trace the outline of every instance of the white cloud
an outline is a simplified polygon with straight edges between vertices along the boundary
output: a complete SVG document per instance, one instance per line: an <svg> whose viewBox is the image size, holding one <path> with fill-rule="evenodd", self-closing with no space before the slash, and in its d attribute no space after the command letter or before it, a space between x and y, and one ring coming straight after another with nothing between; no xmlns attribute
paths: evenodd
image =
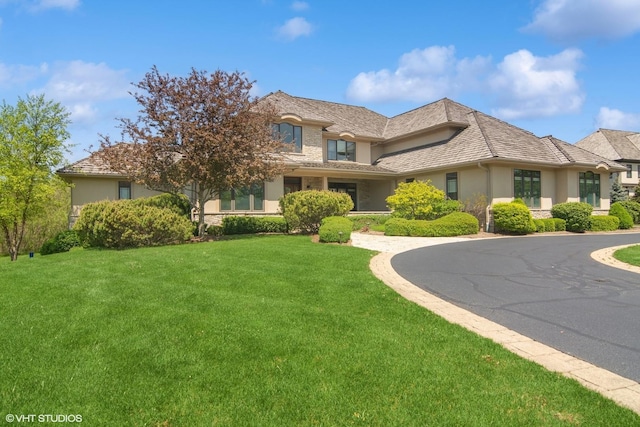
<svg viewBox="0 0 640 427"><path fill-rule="evenodd" d="M286 23L277 29L277 33L280 38L290 41L302 36L309 36L313 31L313 27L305 18L301 17L296 17L284 22Z"/></svg>
<svg viewBox="0 0 640 427"><path fill-rule="evenodd" d="M54 63L51 72L51 77L43 91L54 98L63 101L94 101L123 98L127 96L130 84L126 77L126 70L113 70L104 63L90 63L77 60L75 61Z"/></svg>
<svg viewBox="0 0 640 427"><path fill-rule="evenodd" d="M0 6L13 4L20 8L22 8L32 12L37 12L52 9L58 9L73 10L80 6L81 2L80 0L0 0Z"/></svg>
<svg viewBox="0 0 640 427"><path fill-rule="evenodd" d="M539 117L578 112L583 104L585 96L576 77L576 73L583 55L579 49L568 49L556 55L545 57L537 57L527 50L522 50L506 56L488 82L490 88L496 99L497 108L492 111L497 116L506 119L514 119Z"/></svg>
<svg viewBox="0 0 640 427"><path fill-rule="evenodd" d="M588 38L596 38L611 39L625 37L640 31L640 2L636 0L545 0L536 11L533 22L523 28L525 32L540 33L554 40L568 42L573 42L577 40Z"/></svg>
<svg viewBox="0 0 640 427"><path fill-rule="evenodd" d="M640 114L626 113L617 109L611 109L607 107L601 107L598 115L596 119L597 128L602 128L622 130L635 130L640 129Z"/></svg>
<svg viewBox="0 0 640 427"><path fill-rule="evenodd" d="M0 63L0 87L10 87L28 82L36 79L45 73L46 73L46 65L44 64L40 66L14 65L9 65Z"/></svg>
<svg viewBox="0 0 640 427"><path fill-rule="evenodd" d="M488 69L490 58L478 56L472 59L466 58L459 60L455 57L455 47L433 46L422 50L417 49L405 54L400 58L398 68L393 72L387 69L360 73L351 81L347 90L348 98L359 101L375 101L379 102L402 101L428 102L440 98L453 95L464 90L472 90L478 87L480 78Z"/></svg>
<svg viewBox="0 0 640 427"><path fill-rule="evenodd" d="M34 7L41 10L44 9L48 9L59 8L68 10L72 10L76 8L80 5L80 0L39 0L35 2Z"/></svg>
<svg viewBox="0 0 640 427"><path fill-rule="evenodd" d="M422 50L416 49L401 56L398 66L394 71L387 69L360 73L352 79L347 89L347 97L352 100L366 102L396 102L407 101L425 103L445 97L455 97L463 93L476 92L483 93L492 100L494 114L505 119L533 118L578 112L583 104L585 97L576 76L583 53L576 49L567 49L556 55L545 57L538 57L524 49L506 56L499 65L493 65L490 57L456 58L454 46L433 46Z"/></svg>
<svg viewBox="0 0 640 427"><path fill-rule="evenodd" d="M303 11L308 9L309 8L309 4L303 1L294 1L291 6L292 9L296 11Z"/></svg>
<svg viewBox="0 0 640 427"><path fill-rule="evenodd" d="M51 76L44 87L33 92L44 93L47 97L61 103L67 107L72 115L72 121L76 123L90 121L97 117L99 110L96 105L102 102L129 97L128 91L132 88L126 76L126 70L113 70L103 63L98 64L80 61L58 62L45 68Z"/></svg>

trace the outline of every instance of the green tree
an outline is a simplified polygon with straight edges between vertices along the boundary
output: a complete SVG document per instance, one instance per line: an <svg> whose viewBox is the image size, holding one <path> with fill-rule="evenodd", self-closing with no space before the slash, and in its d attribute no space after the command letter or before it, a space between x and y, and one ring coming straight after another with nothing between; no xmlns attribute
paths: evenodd
<svg viewBox="0 0 640 427"><path fill-rule="evenodd" d="M66 185L54 174L54 170L63 163L66 148L65 142L69 137L67 130L69 114L61 104L46 100L44 95L29 96L25 99L19 98L16 106L7 105L4 101L0 111L0 228L4 244L13 262L17 259L24 236L27 223L44 213L59 189Z"/></svg>
<svg viewBox="0 0 640 427"><path fill-rule="evenodd" d="M446 196L444 192L432 185L430 180L425 181L415 181L408 183L400 183L396 189L394 195L387 197L386 201L389 208L393 211L393 215L399 217L412 220L415 219L433 219L432 214L437 206L441 205L445 202Z"/></svg>
<svg viewBox="0 0 640 427"><path fill-rule="evenodd" d="M617 180L612 183L610 194L610 200L611 204L616 202L625 201L628 199L628 195L624 188L620 184Z"/></svg>
<svg viewBox="0 0 640 427"><path fill-rule="evenodd" d="M160 74L154 66L135 87L141 91L133 94L141 109L137 120L121 119L122 141L111 141L108 136L102 138L101 149L97 154L113 169L153 189L178 194L188 187L193 189L195 195L194 206L198 209L199 235L204 236L206 229L203 205L222 191L241 188L271 180L284 171L283 157L277 155L283 148L282 142L274 136L271 123L276 114L275 108L250 96L253 83L237 72L229 74L219 70L211 74L193 69L187 77L175 77Z"/></svg>

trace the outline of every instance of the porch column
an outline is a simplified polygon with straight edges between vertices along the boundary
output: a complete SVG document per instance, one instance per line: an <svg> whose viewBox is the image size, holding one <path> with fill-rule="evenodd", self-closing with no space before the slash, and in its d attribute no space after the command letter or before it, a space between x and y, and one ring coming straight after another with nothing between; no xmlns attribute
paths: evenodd
<svg viewBox="0 0 640 427"><path fill-rule="evenodd" d="M325 175L322 179L322 186L323 190L328 190L328 177L326 176Z"/></svg>

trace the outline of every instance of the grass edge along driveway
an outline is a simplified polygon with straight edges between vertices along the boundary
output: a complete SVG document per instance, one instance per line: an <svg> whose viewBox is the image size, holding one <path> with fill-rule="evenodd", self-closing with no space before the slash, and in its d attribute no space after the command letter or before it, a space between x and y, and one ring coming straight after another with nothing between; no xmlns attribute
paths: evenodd
<svg viewBox="0 0 640 427"><path fill-rule="evenodd" d="M314 244L305 236L265 236L169 247L121 251L82 250L31 259L23 257L14 263L0 259L0 338L4 344L0 348L0 414L81 414L84 425L188 426L201 425L357 425L378 426L401 425L607 425L640 425L639 416L573 381L512 354L504 348L440 318L401 297L373 276L367 266L374 252L346 246Z"/></svg>

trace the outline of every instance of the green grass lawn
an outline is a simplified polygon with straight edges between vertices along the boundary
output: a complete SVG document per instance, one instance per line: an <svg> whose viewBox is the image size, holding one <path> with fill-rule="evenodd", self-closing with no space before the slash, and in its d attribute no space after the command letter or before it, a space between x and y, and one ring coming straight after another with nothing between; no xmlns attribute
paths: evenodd
<svg viewBox="0 0 640 427"><path fill-rule="evenodd" d="M614 252L613 257L620 261L636 266L640 266L640 244L635 246L631 246L626 248L620 249Z"/></svg>
<svg viewBox="0 0 640 427"><path fill-rule="evenodd" d="M0 258L0 418L8 414L80 414L85 426L294 426L311 425L334 426L469 426L640 425L640 417L572 381L518 357L490 341L458 327L401 298L373 276L367 267L373 252L346 246L314 244L305 236L267 236L169 247L121 251L75 250L69 253L33 258L21 257L15 264Z"/></svg>

